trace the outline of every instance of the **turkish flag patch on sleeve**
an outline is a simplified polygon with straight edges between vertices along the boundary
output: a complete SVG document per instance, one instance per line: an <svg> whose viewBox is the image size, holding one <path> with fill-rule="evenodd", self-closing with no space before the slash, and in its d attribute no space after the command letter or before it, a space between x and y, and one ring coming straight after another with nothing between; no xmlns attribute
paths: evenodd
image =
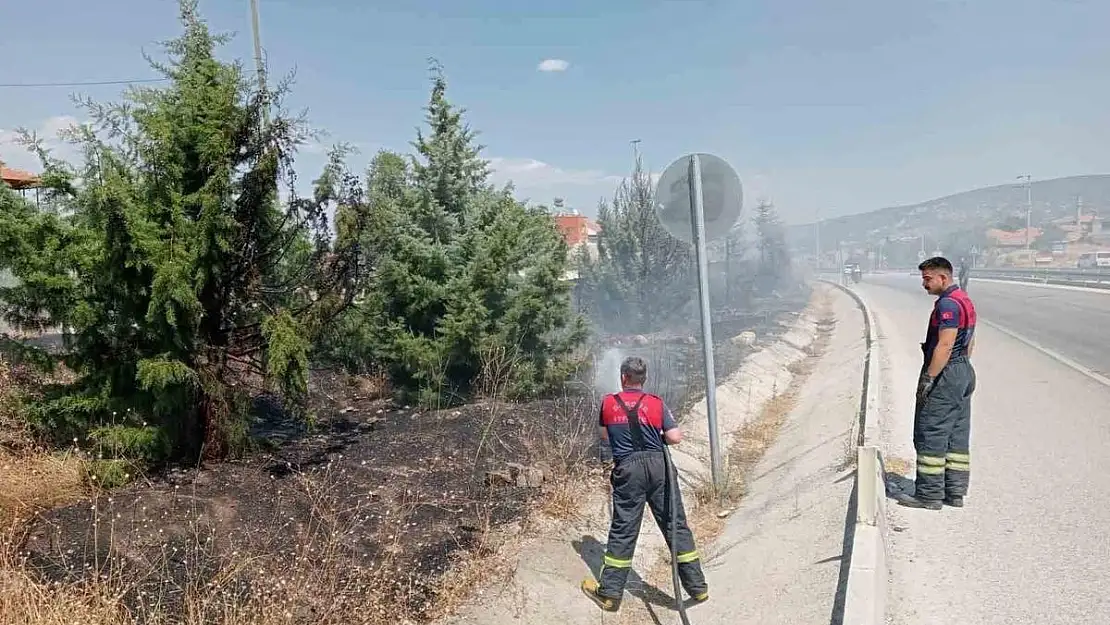
<svg viewBox="0 0 1110 625"><path fill-rule="evenodd" d="M954 316L953 312L949 311L943 311L940 316L941 320L947 321L952 320Z"/></svg>

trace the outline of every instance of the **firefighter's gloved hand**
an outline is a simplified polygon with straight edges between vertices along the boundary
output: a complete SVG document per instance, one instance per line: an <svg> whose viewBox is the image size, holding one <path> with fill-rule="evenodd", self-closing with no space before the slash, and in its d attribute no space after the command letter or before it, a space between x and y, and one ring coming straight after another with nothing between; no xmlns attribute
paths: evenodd
<svg viewBox="0 0 1110 625"><path fill-rule="evenodd" d="M918 380L917 391L917 401L920 402L924 401L932 390L936 379L926 373L922 373Z"/></svg>

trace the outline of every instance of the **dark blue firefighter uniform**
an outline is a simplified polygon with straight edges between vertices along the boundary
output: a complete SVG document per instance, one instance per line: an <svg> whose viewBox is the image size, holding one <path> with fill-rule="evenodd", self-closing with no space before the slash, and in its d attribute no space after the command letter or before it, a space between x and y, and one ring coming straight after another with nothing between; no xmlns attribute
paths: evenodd
<svg viewBox="0 0 1110 625"><path fill-rule="evenodd" d="M954 284L938 297L930 317L926 339L922 346L924 361L921 374L925 374L938 343L940 329L957 328L957 334L948 363L937 377L932 389L916 406L914 428L914 442L917 458L915 498L924 501L961 501L968 489L970 473L970 444L971 400L977 377L967 354L974 334L977 320L974 305L964 291Z"/></svg>
<svg viewBox="0 0 1110 625"><path fill-rule="evenodd" d="M646 503L669 546L671 538L670 493L668 489L662 432L675 427L674 417L660 397L630 387L619 393L603 397L598 423L606 428L615 463L611 473L612 497L612 519L598 587L598 595L619 603L629 576ZM676 508L676 532L678 571L682 585L690 596L699 600L707 596L708 589L692 533L688 525L680 493L674 504Z"/></svg>

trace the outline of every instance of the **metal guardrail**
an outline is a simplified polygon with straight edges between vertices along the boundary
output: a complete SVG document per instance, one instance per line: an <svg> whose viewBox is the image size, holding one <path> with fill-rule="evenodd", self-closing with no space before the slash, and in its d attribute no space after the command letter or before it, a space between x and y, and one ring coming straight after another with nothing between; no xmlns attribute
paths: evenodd
<svg viewBox="0 0 1110 625"><path fill-rule="evenodd" d="M971 270L970 279L972 283L977 278L1041 284L1061 285L1105 289L1110 289L1110 269L1104 268L1079 269L1063 268L1043 268L979 268Z"/></svg>
<svg viewBox="0 0 1110 625"><path fill-rule="evenodd" d="M1110 290L1110 268L1084 268L1024 267L980 267L971 270L970 279L973 284L977 278L1003 281L1085 287ZM874 273L903 273L917 275L917 269L912 267L899 268L891 267Z"/></svg>

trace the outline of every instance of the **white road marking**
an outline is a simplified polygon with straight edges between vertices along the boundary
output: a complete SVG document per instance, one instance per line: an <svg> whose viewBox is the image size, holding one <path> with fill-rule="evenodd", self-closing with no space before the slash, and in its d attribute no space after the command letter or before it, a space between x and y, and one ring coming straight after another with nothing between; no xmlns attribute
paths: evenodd
<svg viewBox="0 0 1110 625"><path fill-rule="evenodd" d="M1085 287L1070 285L1047 284L1034 282L1007 280L1001 280L989 278L977 278L973 277L968 283L973 286L977 282L1011 285L1018 285L1049 289L1066 290L1090 293L1096 293L1106 295L1110 295L1110 288L1105 288ZM969 294L974 293L969 289Z"/></svg>
<svg viewBox="0 0 1110 625"><path fill-rule="evenodd" d="M1110 378L1082 365L1075 361L1022 335L996 323L983 318L978 321L1005 334L1050 357L1076 371L1105 386L1110 387Z"/></svg>

